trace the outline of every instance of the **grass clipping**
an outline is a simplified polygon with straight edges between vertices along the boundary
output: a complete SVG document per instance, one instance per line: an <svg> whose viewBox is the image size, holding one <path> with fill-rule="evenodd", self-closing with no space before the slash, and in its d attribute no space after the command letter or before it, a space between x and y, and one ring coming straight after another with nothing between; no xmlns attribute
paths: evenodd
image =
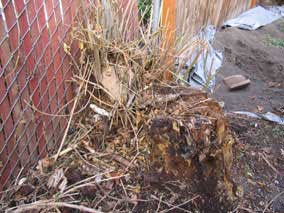
<svg viewBox="0 0 284 213"><path fill-rule="evenodd" d="M204 210L226 206L228 201L235 199L230 174L233 158L232 151L233 139L228 128L221 108L218 103L210 98L202 91L180 86L174 83L163 82L163 74L173 66L173 60L168 60L172 51L162 48L159 41L163 41L162 31L151 33L151 26L129 29L132 10L136 1L129 1L124 9L113 3L106 5L98 3L83 11L82 19L77 19L76 26L72 32L72 41L80 52L75 51L68 44L64 46L65 51L71 58L74 68L73 80L76 86L76 95L68 127L57 155L42 159L37 168L27 178L21 179L14 189L7 193L2 206L18 212L34 209L58 210L75 209L87 212L114 212L119 211L138 212L156 209L156 211L183 211Z"/></svg>

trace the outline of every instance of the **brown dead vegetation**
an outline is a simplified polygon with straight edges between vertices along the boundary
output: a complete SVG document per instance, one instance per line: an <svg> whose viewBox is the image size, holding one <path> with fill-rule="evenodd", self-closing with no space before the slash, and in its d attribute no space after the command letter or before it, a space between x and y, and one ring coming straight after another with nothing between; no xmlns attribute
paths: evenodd
<svg viewBox="0 0 284 213"><path fill-rule="evenodd" d="M163 73L173 67L173 60L168 61L170 51L161 47L158 42L163 39L162 30L153 34L149 29L138 28L141 34L133 39L129 40L127 25L132 5L131 0L123 14L123 22L114 21L121 17L120 9L114 4L106 9L103 5L98 4L83 12L83 19L78 19L72 34L73 41L79 48L79 55L74 55L70 44L65 44L64 49L71 59L75 70L72 80L76 86L76 94L67 128L57 153L40 161L37 168L6 192L1 204L9 211L20 212L31 209L50 211L59 210L65 212L75 209L88 212L113 212L117 211L138 212L155 208L157 212L201 210L206 211L210 209L228 210L235 198L230 172L233 161L232 148L234 141L221 108L217 102L207 96L206 92L185 87L163 81Z"/></svg>

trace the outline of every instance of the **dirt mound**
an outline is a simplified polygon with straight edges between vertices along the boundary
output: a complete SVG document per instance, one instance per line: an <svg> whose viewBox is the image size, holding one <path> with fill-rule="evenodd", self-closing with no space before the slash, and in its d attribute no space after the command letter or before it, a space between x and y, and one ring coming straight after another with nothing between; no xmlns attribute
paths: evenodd
<svg viewBox="0 0 284 213"><path fill-rule="evenodd" d="M259 105L265 111L272 111L281 107L283 107L284 93L284 86L283 82L284 76L284 62L283 58L284 54L284 49L278 41L282 41L284 38L284 20L280 19L272 24L264 27L255 31L248 31L235 28L229 28L217 33L216 37L215 48L224 50L225 58L224 64L217 76L217 86L215 96L221 101L225 101L225 110L237 110L256 111ZM233 92L229 92L223 82L223 78L235 74L242 74L252 81L251 85L247 88L240 91Z"/></svg>

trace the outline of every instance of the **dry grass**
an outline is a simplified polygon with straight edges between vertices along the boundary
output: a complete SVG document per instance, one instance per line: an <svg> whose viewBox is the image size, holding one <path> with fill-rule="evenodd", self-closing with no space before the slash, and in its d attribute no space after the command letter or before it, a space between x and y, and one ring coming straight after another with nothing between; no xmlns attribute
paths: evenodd
<svg viewBox="0 0 284 213"><path fill-rule="evenodd" d="M78 103L80 99L88 99L92 104L92 109L97 113L103 115L107 115L111 121L110 128L114 122L119 122L124 126L130 126L133 130L137 131L135 112L135 103L140 101L142 91L154 82L163 82L163 77L166 72L171 72L175 81L178 76L176 75L191 56L192 53L188 51L189 47L192 52L197 46L206 48L202 40L192 40L188 37L188 42L181 41L184 45L175 51L167 44L164 33L168 27L165 26L156 32L151 31L151 23L146 27L142 25L143 14L137 26L133 27L133 23L131 24L133 16L132 12L136 6L135 1L129 1L125 8L123 8L115 2L108 4L103 2L95 5L90 5L89 9L83 7L81 18L77 19L75 26L72 32L72 43L79 47L79 53L72 54L70 49L71 44L64 46L65 51L70 57L73 63L75 69L73 80L77 86L76 95L67 128L59 149L58 153L62 150L71 121L76 108L79 108ZM178 69L174 72L174 63L178 55L180 65ZM178 47L180 42L178 38L176 45ZM178 80L186 82L183 78ZM132 26L130 30L128 26Z"/></svg>

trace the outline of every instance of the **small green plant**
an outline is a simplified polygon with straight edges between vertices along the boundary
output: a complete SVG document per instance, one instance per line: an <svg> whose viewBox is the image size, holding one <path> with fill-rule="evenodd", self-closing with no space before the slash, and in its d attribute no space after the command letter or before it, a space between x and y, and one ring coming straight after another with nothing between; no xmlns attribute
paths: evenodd
<svg viewBox="0 0 284 213"><path fill-rule="evenodd" d="M273 135L275 135L277 137L284 137L284 130L282 126L277 126L273 128L272 131Z"/></svg>
<svg viewBox="0 0 284 213"><path fill-rule="evenodd" d="M139 0L138 2L138 6L140 15L143 19L144 23L149 23L151 15L152 1L153 0Z"/></svg>
<svg viewBox="0 0 284 213"><path fill-rule="evenodd" d="M284 48L284 39L272 38L274 37L268 36L267 41L269 45L272 45L279 48Z"/></svg>
<svg viewBox="0 0 284 213"><path fill-rule="evenodd" d="M280 25L279 24L279 29L283 34L284 32L284 24Z"/></svg>

